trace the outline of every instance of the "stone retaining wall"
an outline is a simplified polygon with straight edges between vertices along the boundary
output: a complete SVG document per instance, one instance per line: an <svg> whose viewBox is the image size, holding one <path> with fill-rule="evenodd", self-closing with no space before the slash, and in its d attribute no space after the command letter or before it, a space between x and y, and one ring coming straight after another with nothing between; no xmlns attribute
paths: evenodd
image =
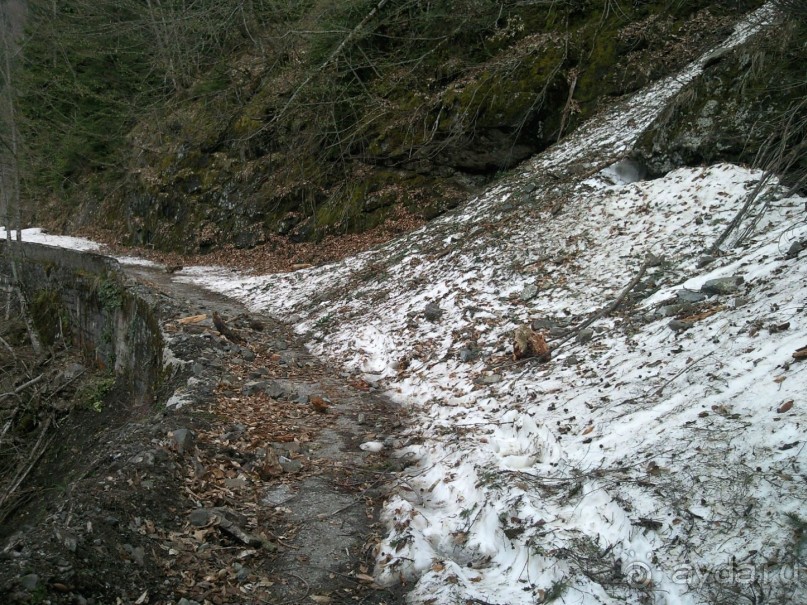
<svg viewBox="0 0 807 605"><path fill-rule="evenodd" d="M117 261L102 255L25 242L13 244L9 255L7 241L0 241L0 285L7 287L12 284L12 260L15 264L20 284L39 335L45 346L62 346L61 338L80 349L88 363L114 371L117 379L130 388L137 403L151 403L161 374L163 342L158 322L147 295L125 277Z"/></svg>

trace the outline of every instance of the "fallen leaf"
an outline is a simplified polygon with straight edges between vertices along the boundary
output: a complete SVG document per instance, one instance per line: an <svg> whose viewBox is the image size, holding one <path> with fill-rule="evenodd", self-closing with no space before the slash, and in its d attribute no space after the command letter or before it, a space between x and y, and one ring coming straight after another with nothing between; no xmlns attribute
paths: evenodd
<svg viewBox="0 0 807 605"><path fill-rule="evenodd" d="M784 413L790 410L793 406L793 400L790 400L780 405L777 409L777 413Z"/></svg>
<svg viewBox="0 0 807 605"><path fill-rule="evenodd" d="M594 430L594 425L589 425L588 427L583 430L582 435L586 435L590 433Z"/></svg>

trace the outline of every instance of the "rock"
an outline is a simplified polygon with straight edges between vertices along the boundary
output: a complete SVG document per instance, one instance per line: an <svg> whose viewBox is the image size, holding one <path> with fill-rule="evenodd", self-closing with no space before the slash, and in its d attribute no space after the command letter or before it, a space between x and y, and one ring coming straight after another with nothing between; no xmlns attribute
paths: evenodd
<svg viewBox="0 0 807 605"><path fill-rule="evenodd" d="M173 431L172 439L177 450L180 454L193 449L195 444L195 436L193 432L187 429L181 428Z"/></svg>
<svg viewBox="0 0 807 605"><path fill-rule="evenodd" d="M431 322L435 322L439 321L443 314L443 310L435 303L428 303L425 307L423 312L425 319Z"/></svg>
<svg viewBox="0 0 807 605"><path fill-rule="evenodd" d="M243 386L241 390L242 394L249 396L253 395L267 388L268 384L266 381L249 381Z"/></svg>
<svg viewBox="0 0 807 605"><path fill-rule="evenodd" d="M499 374L490 374L492 375L487 375L480 378L478 380L479 383L488 385L500 383L504 378Z"/></svg>
<svg viewBox="0 0 807 605"><path fill-rule="evenodd" d="M707 266L715 261L717 257L710 255L702 255L697 262L697 267L702 268Z"/></svg>
<svg viewBox="0 0 807 605"><path fill-rule="evenodd" d="M38 587L40 578L37 574L32 573L20 577L19 581L21 586L25 589L29 591L34 591Z"/></svg>
<svg viewBox="0 0 807 605"><path fill-rule="evenodd" d="M248 362L254 361L256 357L255 353L251 350L242 346L239 351L241 358Z"/></svg>
<svg viewBox="0 0 807 605"><path fill-rule="evenodd" d="M207 370L205 366L201 363L197 361L193 363L192 368L192 373L196 376L200 376L204 374Z"/></svg>
<svg viewBox="0 0 807 605"><path fill-rule="evenodd" d="M729 276L731 277L726 277L709 280L702 285L700 289L701 292L710 295L724 295L733 293L738 290L740 285L744 283L744 278L741 276Z"/></svg>
<svg viewBox="0 0 807 605"><path fill-rule="evenodd" d="M299 461L280 456L279 459L279 463L282 469L286 473L296 473L301 471L303 467L302 463Z"/></svg>
<svg viewBox="0 0 807 605"><path fill-rule="evenodd" d="M557 327L556 322L545 318L535 319L531 321L530 326L534 331L549 330Z"/></svg>
<svg viewBox="0 0 807 605"><path fill-rule="evenodd" d="M522 290L520 294L520 299L525 302L531 300L537 295L538 291L538 287L533 284L527 284Z"/></svg>
<svg viewBox="0 0 807 605"><path fill-rule="evenodd" d="M567 331L566 329L559 327L551 327L548 334L551 339L557 339L562 338L566 335Z"/></svg>
<svg viewBox="0 0 807 605"><path fill-rule="evenodd" d="M365 413L358 413L357 418L357 423L358 425L362 425L366 424L367 420L366 415Z"/></svg>
<svg viewBox="0 0 807 605"><path fill-rule="evenodd" d="M477 352L469 348L461 348L458 354L458 357L460 361L465 363L470 362L477 358L478 354Z"/></svg>
<svg viewBox="0 0 807 605"><path fill-rule="evenodd" d="M224 483L225 487L229 489L242 489L246 487L247 483L246 479L242 477L235 478L225 478Z"/></svg>
<svg viewBox="0 0 807 605"><path fill-rule="evenodd" d="M584 329L579 331L575 339L579 344L584 344L588 342L593 338L594 332L592 329Z"/></svg>
<svg viewBox="0 0 807 605"><path fill-rule="evenodd" d="M275 399L279 399L287 397L289 393L284 386L276 381L272 381L265 387L264 391L270 398Z"/></svg>
<svg viewBox="0 0 807 605"><path fill-rule="evenodd" d="M785 256L789 259L797 258L801 251L805 248L805 243L798 241L796 241L791 244Z"/></svg>
<svg viewBox="0 0 807 605"><path fill-rule="evenodd" d="M78 537L70 531L61 528L57 528L54 533L58 541L71 552L76 552L78 544Z"/></svg>
<svg viewBox="0 0 807 605"><path fill-rule="evenodd" d="M674 319L669 322L668 327L672 330L677 333L685 331L691 328L693 325L692 323Z"/></svg>
<svg viewBox="0 0 807 605"><path fill-rule="evenodd" d="M84 365L77 363L71 363L65 368L63 372L63 376L66 381L71 381L76 379L80 375L86 371L86 367Z"/></svg>
<svg viewBox="0 0 807 605"><path fill-rule="evenodd" d="M293 351L284 350L280 354L279 364L290 366L294 365L298 365L298 355Z"/></svg>
<svg viewBox="0 0 807 605"><path fill-rule="evenodd" d="M574 366L580 363L580 362L579 358L575 355L571 353L564 361L564 366L571 367L569 366Z"/></svg>
<svg viewBox="0 0 807 605"><path fill-rule="evenodd" d="M206 526L209 522L211 517L211 509L198 508L192 511L189 516L189 521L193 526L198 527L202 527Z"/></svg>
<svg viewBox="0 0 807 605"><path fill-rule="evenodd" d="M695 303L703 301L707 298L704 293L691 290L685 288L675 292L676 299L682 303Z"/></svg>
<svg viewBox="0 0 807 605"><path fill-rule="evenodd" d="M177 603L177 605L200 605L197 601L191 600L188 599L183 597Z"/></svg>

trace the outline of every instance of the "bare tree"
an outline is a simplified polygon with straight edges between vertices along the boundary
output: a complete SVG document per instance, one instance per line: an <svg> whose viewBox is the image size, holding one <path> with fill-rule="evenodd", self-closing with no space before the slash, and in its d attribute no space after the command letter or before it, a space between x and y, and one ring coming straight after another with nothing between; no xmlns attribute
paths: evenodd
<svg viewBox="0 0 807 605"><path fill-rule="evenodd" d="M27 308L27 302L20 286L19 273L13 253L13 247L21 241L20 163L19 159L20 143L14 99L13 72L13 61L20 51L18 42L25 14L24 5L19 0L8 0L0 4L0 138L0 198L0 214L6 229L7 241L6 248L12 273L13 284L16 288L22 312L34 350L38 354L42 349ZM11 236L12 228L16 234L16 243Z"/></svg>

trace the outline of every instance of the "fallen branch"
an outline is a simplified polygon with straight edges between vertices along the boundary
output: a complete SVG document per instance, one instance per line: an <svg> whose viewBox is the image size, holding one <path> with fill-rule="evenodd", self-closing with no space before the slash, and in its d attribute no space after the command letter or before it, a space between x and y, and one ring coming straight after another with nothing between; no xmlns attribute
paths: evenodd
<svg viewBox="0 0 807 605"><path fill-rule="evenodd" d="M31 380L16 388L14 391L0 394L0 401L8 397L16 396L17 395L26 389L37 384L44 378L44 373Z"/></svg>
<svg viewBox="0 0 807 605"><path fill-rule="evenodd" d="M10 486L0 498L0 510L11 496L19 487L36 464L41 456L47 448L52 440L52 438L47 441L44 446L40 447L53 419L53 416L49 416L43 425L42 429L36 442L31 451L29 463L17 473Z"/></svg>
<svg viewBox="0 0 807 605"><path fill-rule="evenodd" d="M568 334L561 339L552 349L554 351L567 342L575 335L592 324L596 321L611 314L620 306L627 296L636 286L645 274L647 268L659 262L659 258L651 253L648 254L636 275L620 294L611 304L596 312L587 319L577 326L571 329Z"/></svg>

